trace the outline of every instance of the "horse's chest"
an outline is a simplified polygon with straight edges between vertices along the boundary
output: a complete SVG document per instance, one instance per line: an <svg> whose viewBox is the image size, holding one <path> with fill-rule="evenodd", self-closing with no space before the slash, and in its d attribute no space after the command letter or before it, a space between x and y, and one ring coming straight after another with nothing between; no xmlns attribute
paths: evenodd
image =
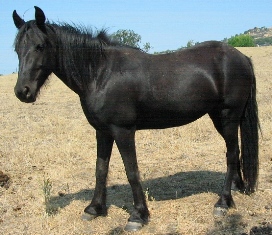
<svg viewBox="0 0 272 235"><path fill-rule="evenodd" d="M82 101L81 102L82 108L87 119L90 124L96 129L106 129L107 127L106 121L107 119L107 115L104 113L102 104L99 104L102 102L95 102L95 100L91 100L90 99Z"/></svg>

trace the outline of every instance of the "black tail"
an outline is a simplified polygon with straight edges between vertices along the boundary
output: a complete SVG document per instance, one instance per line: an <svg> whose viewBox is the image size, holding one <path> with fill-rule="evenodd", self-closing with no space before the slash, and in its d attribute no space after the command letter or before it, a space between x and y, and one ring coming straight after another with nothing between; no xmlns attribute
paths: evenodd
<svg viewBox="0 0 272 235"><path fill-rule="evenodd" d="M242 168L243 178L245 186L245 193L250 194L257 190L257 184L259 167L258 152L258 132L259 128L258 109L256 98L256 79L254 74L253 67L251 60L248 58L250 65L252 69L252 80L251 93L249 97L244 111L244 115L242 119L240 124L241 138L241 154Z"/></svg>

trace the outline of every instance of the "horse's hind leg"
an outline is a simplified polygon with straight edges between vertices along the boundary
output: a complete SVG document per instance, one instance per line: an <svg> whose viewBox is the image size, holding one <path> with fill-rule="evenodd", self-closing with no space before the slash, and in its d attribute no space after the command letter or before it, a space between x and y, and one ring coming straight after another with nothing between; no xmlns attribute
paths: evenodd
<svg viewBox="0 0 272 235"><path fill-rule="evenodd" d="M244 191L245 187L242 177L241 172L241 163L238 155L237 162L237 172L234 173L234 176L232 182L232 188L233 190ZM209 113L210 118L211 118L216 129L221 136L225 139L224 137L222 115L221 110L214 110L213 112ZM238 149L239 151L239 148Z"/></svg>
<svg viewBox="0 0 272 235"><path fill-rule="evenodd" d="M226 156L227 160L227 171L224 184L222 193L218 201L215 205L215 209L214 212L215 216L221 216L225 214L228 209L235 206L231 193L231 188L233 180L242 181L241 174L237 172L240 171L239 155L238 134L238 129L240 121L240 117L235 110L225 109L220 112L220 117L219 115L215 116L215 113L211 114L210 115L217 130L221 134L225 141L227 150Z"/></svg>

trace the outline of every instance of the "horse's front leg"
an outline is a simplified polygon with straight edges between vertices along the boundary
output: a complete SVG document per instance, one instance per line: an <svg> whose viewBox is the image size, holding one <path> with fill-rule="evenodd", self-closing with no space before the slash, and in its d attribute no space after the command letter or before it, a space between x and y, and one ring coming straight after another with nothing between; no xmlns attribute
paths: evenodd
<svg viewBox="0 0 272 235"><path fill-rule="evenodd" d="M96 133L97 143L97 151L96 174L96 184L94 194L92 201L90 205L86 207L84 211L86 213L81 217L86 220L90 220L98 216L103 216L107 215L106 198L106 183L107 177L110 158L112 150L113 142L114 141L112 136L108 134L101 131L97 131Z"/></svg>
<svg viewBox="0 0 272 235"><path fill-rule="evenodd" d="M125 230L130 231L135 231L141 229L143 225L148 223L149 216L149 212L146 203L145 198L140 181L139 172L137 162L135 146L135 128L130 129L113 126L112 130L114 138L120 153L125 167L127 177L129 182L132 189L133 196L134 202L134 210L130 216L126 225Z"/></svg>

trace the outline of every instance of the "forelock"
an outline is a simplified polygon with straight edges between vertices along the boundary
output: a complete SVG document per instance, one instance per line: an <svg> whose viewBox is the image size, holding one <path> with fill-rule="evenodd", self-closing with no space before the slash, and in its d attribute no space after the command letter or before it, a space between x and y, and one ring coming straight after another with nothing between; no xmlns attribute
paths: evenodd
<svg viewBox="0 0 272 235"><path fill-rule="evenodd" d="M26 22L20 29L19 29L17 34L15 38L14 45L15 49L23 39L26 35L27 37L28 32L32 29L35 34L36 34L42 41L45 36L45 34L43 34L41 30L37 27L36 22L35 20L34 20Z"/></svg>

